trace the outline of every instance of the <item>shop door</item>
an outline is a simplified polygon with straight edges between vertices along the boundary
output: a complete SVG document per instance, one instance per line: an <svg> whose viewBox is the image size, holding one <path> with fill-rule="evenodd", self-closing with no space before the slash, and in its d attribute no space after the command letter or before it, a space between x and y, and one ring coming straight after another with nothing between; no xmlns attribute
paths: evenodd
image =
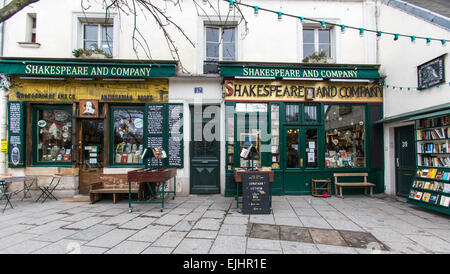
<svg viewBox="0 0 450 274"><path fill-rule="evenodd" d="M100 182L100 177L103 172L103 149L104 124L103 120L82 120L81 122L80 137L80 158L79 191L80 194L89 194L90 184L97 182Z"/></svg>
<svg viewBox="0 0 450 274"><path fill-rule="evenodd" d="M191 122L190 160L190 194L216 194L220 193L220 135L219 133L220 125L218 116L220 112L213 110L220 110L219 106L208 106L196 107L190 106Z"/></svg>
<svg viewBox="0 0 450 274"><path fill-rule="evenodd" d="M407 196L414 176L416 163L415 159L415 148L414 127L412 124L411 126L407 126L395 128L395 155L396 177L396 194L400 196Z"/></svg>
<svg viewBox="0 0 450 274"><path fill-rule="evenodd" d="M309 171L316 170L319 168L318 163L319 148L318 143L319 131L319 127L307 126L302 127L298 126L284 126L284 147L283 149L286 156L285 162L283 166L284 172L284 191L286 195L310 194L311 188L307 173Z"/></svg>

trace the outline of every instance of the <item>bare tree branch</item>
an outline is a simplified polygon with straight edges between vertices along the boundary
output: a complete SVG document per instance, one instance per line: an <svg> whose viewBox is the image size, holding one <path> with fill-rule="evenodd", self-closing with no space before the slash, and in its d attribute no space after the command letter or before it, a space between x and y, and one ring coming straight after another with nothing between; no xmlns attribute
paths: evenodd
<svg viewBox="0 0 450 274"><path fill-rule="evenodd" d="M5 21L12 17L14 15L25 7L31 4L40 1L38 0L12 0L12 1L2 8L0 10L0 23Z"/></svg>

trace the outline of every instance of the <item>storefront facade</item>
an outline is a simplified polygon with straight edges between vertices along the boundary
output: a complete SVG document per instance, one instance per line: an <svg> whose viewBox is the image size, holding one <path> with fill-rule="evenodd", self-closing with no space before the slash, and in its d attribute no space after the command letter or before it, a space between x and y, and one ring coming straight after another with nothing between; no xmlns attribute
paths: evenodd
<svg viewBox="0 0 450 274"><path fill-rule="evenodd" d="M90 184L104 180L108 180L117 185L125 184L128 170L149 166L146 160L141 157L144 149L156 139L170 139L175 134L169 133L168 116L175 107L168 105L169 78L175 74L175 62L151 62L144 63L95 60L80 62L76 60L22 60L4 59L0 64L2 73L8 75L11 83L8 101L8 168L13 175L36 175L41 180L46 180L45 176L56 174L64 174L56 195L69 197L79 194L89 194ZM152 121L152 126L161 121L161 132L151 132L149 121L156 116L152 109L158 109L159 121ZM180 159L169 162L182 167L182 152L177 153ZM160 144L167 149L169 141ZM183 150L182 145L178 144L179 151Z"/></svg>
<svg viewBox="0 0 450 274"><path fill-rule="evenodd" d="M384 193L382 141L382 127L374 123L382 116L383 89L377 83L379 76L377 66L344 66L340 67L323 65L307 66L289 65L221 63L221 72L224 79L224 88L226 111L226 196L231 196L235 194L234 169L252 167L273 170L276 176L271 186L272 195L298 195L311 194L311 179L331 179L334 172L368 172L370 181L376 184L375 193ZM240 151L252 145L258 149L253 161L240 158Z"/></svg>

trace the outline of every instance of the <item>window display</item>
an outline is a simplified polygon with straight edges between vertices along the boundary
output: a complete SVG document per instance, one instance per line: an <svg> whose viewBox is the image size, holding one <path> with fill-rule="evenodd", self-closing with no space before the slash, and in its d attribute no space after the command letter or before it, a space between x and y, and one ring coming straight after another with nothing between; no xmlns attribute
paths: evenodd
<svg viewBox="0 0 450 274"><path fill-rule="evenodd" d="M280 160L279 141L279 127L280 129L279 120L279 105L271 105L271 142L272 164L272 168L277 169L281 168L280 167Z"/></svg>
<svg viewBox="0 0 450 274"><path fill-rule="evenodd" d="M114 135L114 164L143 164L143 160L140 156L143 151L143 118L144 114L142 109L131 108L129 109L113 109Z"/></svg>
<svg viewBox="0 0 450 274"><path fill-rule="evenodd" d="M366 166L365 159L365 123L364 106L335 105L325 105L324 114L325 112L325 128L326 136L325 145L326 149L325 158L325 166L329 168L338 168L342 167L359 168L363 168Z"/></svg>
<svg viewBox="0 0 450 274"><path fill-rule="evenodd" d="M72 143L71 135L72 129L72 115L70 109L37 109L36 118L37 118L38 148L37 146L38 154L37 162L64 162L71 163L72 159L71 149Z"/></svg>

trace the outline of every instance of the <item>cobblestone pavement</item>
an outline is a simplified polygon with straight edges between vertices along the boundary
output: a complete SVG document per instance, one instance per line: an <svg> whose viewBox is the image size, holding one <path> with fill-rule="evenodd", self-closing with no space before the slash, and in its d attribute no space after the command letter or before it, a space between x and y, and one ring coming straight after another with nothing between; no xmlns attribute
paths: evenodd
<svg viewBox="0 0 450 274"><path fill-rule="evenodd" d="M372 198L364 196L347 195L344 199L334 197L326 198L316 198L309 196L273 196L273 212L269 215L243 215L237 210L234 199L218 195L179 197L166 203L164 212L160 212L159 204L135 204L133 212L129 213L126 198L115 205L109 199L93 204L81 202L48 201L42 204L28 201L13 200L14 209L7 208L0 216L0 253L95 253L190 254L242 254L293 253L297 254L362 253L450 253L450 217L429 211L401 202L384 197ZM3 209L4 200L0 204Z"/></svg>

